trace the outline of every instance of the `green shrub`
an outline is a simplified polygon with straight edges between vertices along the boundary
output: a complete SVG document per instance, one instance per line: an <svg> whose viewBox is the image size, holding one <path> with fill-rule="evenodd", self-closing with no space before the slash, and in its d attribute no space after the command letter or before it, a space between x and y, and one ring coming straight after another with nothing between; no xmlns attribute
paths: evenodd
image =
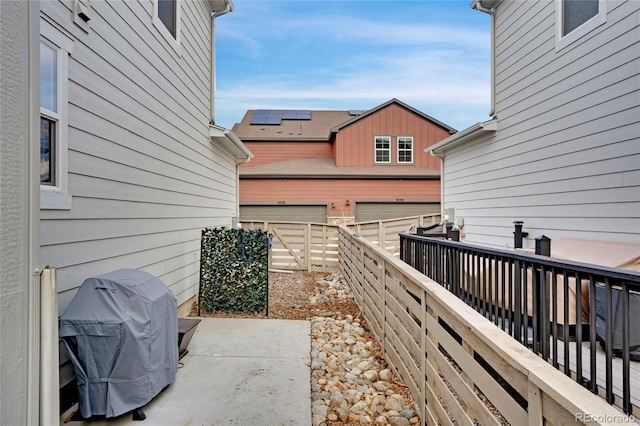
<svg viewBox="0 0 640 426"><path fill-rule="evenodd" d="M203 310L207 312L225 311L234 312L256 312L267 311L268 305L268 259L267 234L263 230L257 229L253 230L217 228L203 230L201 242L201 260L199 302L198 311Z"/></svg>

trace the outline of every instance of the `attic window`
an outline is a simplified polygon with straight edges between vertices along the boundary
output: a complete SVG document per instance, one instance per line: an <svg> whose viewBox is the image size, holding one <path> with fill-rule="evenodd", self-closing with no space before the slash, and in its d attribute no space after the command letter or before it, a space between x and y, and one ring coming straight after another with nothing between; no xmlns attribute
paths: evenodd
<svg viewBox="0 0 640 426"><path fill-rule="evenodd" d="M606 22L606 0L556 0L556 51L558 51L587 34L602 24Z"/></svg>
<svg viewBox="0 0 640 426"><path fill-rule="evenodd" d="M177 17L177 4L176 0L158 0L158 17L175 40L176 37Z"/></svg>
<svg viewBox="0 0 640 426"><path fill-rule="evenodd" d="M562 7L562 33L563 37L570 33L589 20L598 14L599 6L599 0L564 0Z"/></svg>
<svg viewBox="0 0 640 426"><path fill-rule="evenodd" d="M181 52L180 44L181 12L181 0L154 0L154 6L153 25L155 26L160 34L174 49L180 56Z"/></svg>

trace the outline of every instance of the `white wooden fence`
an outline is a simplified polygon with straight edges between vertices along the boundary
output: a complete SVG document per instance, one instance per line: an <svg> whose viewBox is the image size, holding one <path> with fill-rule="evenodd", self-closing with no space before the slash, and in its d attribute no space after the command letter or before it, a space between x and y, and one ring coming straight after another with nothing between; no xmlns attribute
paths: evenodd
<svg viewBox="0 0 640 426"><path fill-rule="evenodd" d="M271 237L271 245L269 263L269 268L274 269L312 271L322 271L337 270L339 265L338 242L338 225L314 223L265 221L242 221L242 226L246 229L264 229ZM426 215L379 221L363 222L345 226L375 244L379 245L395 256L399 255L399 233L415 232L417 226L427 226L440 222L440 214L436 215Z"/></svg>

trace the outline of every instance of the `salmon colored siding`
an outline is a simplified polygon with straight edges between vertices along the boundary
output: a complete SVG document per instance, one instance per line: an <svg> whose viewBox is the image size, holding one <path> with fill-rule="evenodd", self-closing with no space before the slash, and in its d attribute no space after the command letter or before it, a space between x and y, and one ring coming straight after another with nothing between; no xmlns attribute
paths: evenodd
<svg viewBox="0 0 640 426"><path fill-rule="evenodd" d="M278 201L293 202L310 202L335 203L330 210L330 215L353 215L354 200L392 200L401 199L405 201L431 201L440 202L440 180L366 180L362 179L332 180L304 179L242 179L240 186L240 199L242 203L263 202L274 203ZM349 199L349 206L345 203Z"/></svg>
<svg viewBox="0 0 640 426"><path fill-rule="evenodd" d="M362 118L347 126L340 129L336 136L334 151L336 165L348 167L369 167L374 166L384 167L386 164L375 164L374 159L374 136L391 136L391 165L397 164L397 136L413 136L413 166L434 169L440 169L440 160L424 152L424 149L450 136L449 130L443 128L396 104L392 104L372 114Z"/></svg>
<svg viewBox="0 0 640 426"><path fill-rule="evenodd" d="M243 142L254 155L253 159L243 167L251 167L281 161L302 158L332 158L333 154L332 145L328 142Z"/></svg>

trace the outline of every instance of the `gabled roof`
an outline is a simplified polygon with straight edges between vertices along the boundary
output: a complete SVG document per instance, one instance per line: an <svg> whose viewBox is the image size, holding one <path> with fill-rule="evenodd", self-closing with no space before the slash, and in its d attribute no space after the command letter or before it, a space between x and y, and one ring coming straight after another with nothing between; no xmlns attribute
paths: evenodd
<svg viewBox="0 0 640 426"><path fill-rule="evenodd" d="M395 98L392 99L357 116L345 122L338 125L330 130L334 133L339 131L339 130L352 124L387 107L392 104L396 104L433 123L447 130L453 134L457 130L416 109L406 104Z"/></svg>
<svg viewBox="0 0 640 426"><path fill-rule="evenodd" d="M344 128L393 104L397 105L450 132L455 133L455 129L408 105L395 98L367 111L315 110L310 111L310 119L283 119L276 124L250 124L257 110L248 110L240 123L234 124L232 130L243 142L258 141L320 141L327 142L331 140L333 134Z"/></svg>

